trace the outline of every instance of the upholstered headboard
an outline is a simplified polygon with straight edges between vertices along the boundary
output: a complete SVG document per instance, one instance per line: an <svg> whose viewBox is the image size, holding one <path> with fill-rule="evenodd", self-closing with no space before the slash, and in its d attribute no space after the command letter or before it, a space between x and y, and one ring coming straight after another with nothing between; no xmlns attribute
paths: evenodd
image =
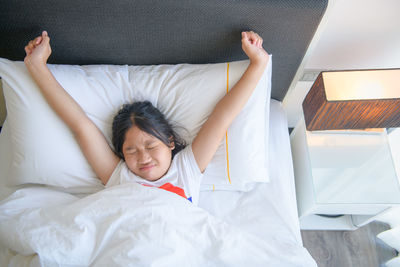
<svg viewBox="0 0 400 267"><path fill-rule="evenodd" d="M264 48L273 55L272 97L279 100L283 99L308 47L326 8L328 0L89 0L81 1L59 0L22 0L16 1L0 0L0 57L16 60L23 60L25 54L24 47L27 41L37 36L45 29L49 32L53 52L48 63L67 64L122 64L139 65L189 63L212 63L241 60L247 58L241 49L240 34L241 30L252 30L260 34L264 40Z"/></svg>

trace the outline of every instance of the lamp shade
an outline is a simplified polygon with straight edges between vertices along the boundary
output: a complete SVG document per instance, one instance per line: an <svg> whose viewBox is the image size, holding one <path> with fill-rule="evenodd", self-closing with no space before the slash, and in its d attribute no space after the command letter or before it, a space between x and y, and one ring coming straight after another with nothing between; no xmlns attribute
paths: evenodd
<svg viewBox="0 0 400 267"><path fill-rule="evenodd" d="M346 71L337 71L321 72L308 93L303 102L303 110L307 129L308 131L319 130L353 129L378 128L400 127L400 69L387 69L385 70L368 70Z"/></svg>

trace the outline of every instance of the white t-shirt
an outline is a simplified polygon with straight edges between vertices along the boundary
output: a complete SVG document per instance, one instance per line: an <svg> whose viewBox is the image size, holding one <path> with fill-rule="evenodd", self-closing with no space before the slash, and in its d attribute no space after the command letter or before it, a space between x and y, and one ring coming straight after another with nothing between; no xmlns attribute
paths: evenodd
<svg viewBox="0 0 400 267"><path fill-rule="evenodd" d="M156 181L148 181L138 176L131 172L125 162L126 161L121 160L115 169L106 185L108 187L125 183L134 182L147 186L157 187L177 194L187 199L196 205L198 204L200 187L202 174L195 160L192 150L191 145L188 146L176 154L173 159L170 167L166 174Z"/></svg>

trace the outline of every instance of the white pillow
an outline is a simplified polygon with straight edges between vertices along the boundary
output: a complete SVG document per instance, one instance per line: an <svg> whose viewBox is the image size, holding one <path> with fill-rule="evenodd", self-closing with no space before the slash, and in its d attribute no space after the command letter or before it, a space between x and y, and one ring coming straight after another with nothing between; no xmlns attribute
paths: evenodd
<svg viewBox="0 0 400 267"><path fill-rule="evenodd" d="M230 88L238 81L248 65L248 61L229 62L229 76L227 63L194 65L185 64L175 65L143 66L90 65L86 66L64 65L48 65L54 76L71 96L81 105L83 109L105 135L110 143L112 119L123 103L136 101L149 100L165 114L168 119L184 127L187 131L178 128L178 132L190 143L220 98L226 94L227 86ZM7 121L10 134L7 138L10 145L10 151L1 150L1 157L10 157L10 167L0 169L0 178L6 178L9 185L17 185L31 183L61 187L70 192L94 192L104 188L84 157L71 132L47 104L23 63L0 58L0 70L7 109ZM223 140L216 154L204 174L204 188L215 189L228 187L234 190L240 190L247 182L268 182L267 159L268 144L264 141L268 133L268 124L265 119L269 114L271 60L255 91L247 104L228 130L229 179L227 168L226 140ZM0 138L5 138L3 133Z"/></svg>

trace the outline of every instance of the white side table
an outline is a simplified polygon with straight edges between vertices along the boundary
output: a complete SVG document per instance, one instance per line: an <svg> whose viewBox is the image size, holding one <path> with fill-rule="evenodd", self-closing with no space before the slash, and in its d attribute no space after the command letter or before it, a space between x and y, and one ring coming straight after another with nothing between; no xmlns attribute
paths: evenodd
<svg viewBox="0 0 400 267"><path fill-rule="evenodd" d="M378 214L389 208L400 205L400 187L399 178L395 170L386 130L380 132L362 131L318 131L312 132L306 131L304 120L301 120L291 134L291 144L296 187L297 202L301 229L319 229L346 230L355 229L371 221Z"/></svg>

